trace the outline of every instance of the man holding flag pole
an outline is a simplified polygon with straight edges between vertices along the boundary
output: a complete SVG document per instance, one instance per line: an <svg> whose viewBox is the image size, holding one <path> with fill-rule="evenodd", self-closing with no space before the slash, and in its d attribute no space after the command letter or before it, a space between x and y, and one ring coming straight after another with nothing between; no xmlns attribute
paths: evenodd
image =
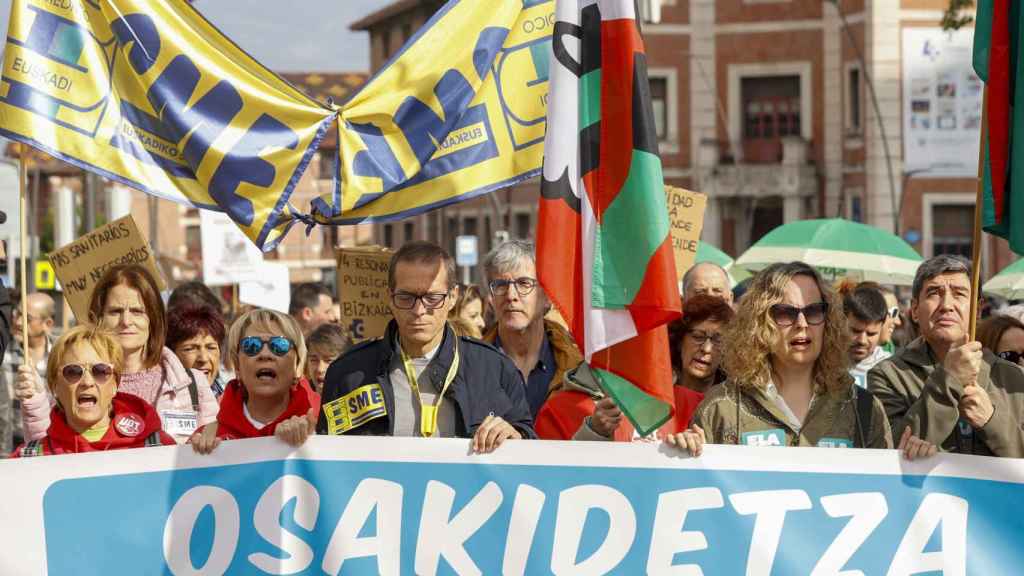
<svg viewBox="0 0 1024 576"><path fill-rule="evenodd" d="M914 434L951 452L1024 458L1024 375L1018 367L984 349L975 338L980 292L981 229L1007 239L1013 252L1024 253L1024 199L1019 198L1020 177L1012 168L1024 162L1024 148L1013 146L1013 132L1024 132L1024 107L1014 101L1024 97L1015 85L1024 64L1019 45L1024 19L1019 3L1008 0L979 0L974 39L974 69L985 83L972 261L940 254L920 264L913 286L911 314L920 327L921 337L871 370L868 376L870 390L882 400L894 430L909 424Z"/></svg>
<svg viewBox="0 0 1024 576"><path fill-rule="evenodd" d="M606 412L621 412L640 436L648 436L673 419L674 406L666 324L680 315L680 304L643 46L633 0L558 0L553 35L548 117L538 234L538 273L541 283L566 320L587 361L572 376L590 390ZM668 441L699 455L704 440L701 430L674 427Z"/></svg>

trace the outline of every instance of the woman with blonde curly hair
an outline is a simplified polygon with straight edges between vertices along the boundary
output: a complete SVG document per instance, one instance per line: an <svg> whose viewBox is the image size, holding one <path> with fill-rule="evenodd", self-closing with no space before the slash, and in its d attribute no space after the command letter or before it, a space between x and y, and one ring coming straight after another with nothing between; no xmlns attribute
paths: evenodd
<svg viewBox="0 0 1024 576"><path fill-rule="evenodd" d="M891 448L893 444L889 425L882 403L857 388L848 372L849 336L842 307L835 293L821 278L815 269L801 262L772 265L755 277L736 314L724 333L724 368L729 378L723 385L711 389L695 413L693 423L705 430L707 442L764 446L797 446ZM919 440L906 437L903 445L913 440L916 447Z"/></svg>

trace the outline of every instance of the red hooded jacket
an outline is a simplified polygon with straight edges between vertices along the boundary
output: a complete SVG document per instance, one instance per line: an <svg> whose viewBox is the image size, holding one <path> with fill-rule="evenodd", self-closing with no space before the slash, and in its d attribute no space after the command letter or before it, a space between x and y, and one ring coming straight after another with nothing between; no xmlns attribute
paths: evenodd
<svg viewBox="0 0 1024 576"><path fill-rule="evenodd" d="M550 440L571 440L586 418L593 415L595 408L595 401L585 392L574 390L563 390L552 395L543 406L535 419L534 426L539 438ZM675 399L675 416L661 427L657 432L658 439L666 435L681 432L687 429L693 413L703 398L703 394L682 386L673 386ZM623 418L613 435L613 441L628 442L633 440L634 428L627 418Z"/></svg>
<svg viewBox="0 0 1024 576"><path fill-rule="evenodd" d="M169 435L162 431L159 415L149 403L135 395L124 393L117 393L112 400L112 409L113 413L108 430L101 439L95 442L90 442L71 428L67 422L64 412L56 406L52 409L50 417L51 423L46 436L35 444L41 451L41 455L66 454L144 447L155 444L158 439L160 445L176 445L175 440ZM12 453L11 457L17 458L27 456L23 452L32 449L33 442L22 445Z"/></svg>
<svg viewBox="0 0 1024 576"><path fill-rule="evenodd" d="M239 439L272 436L278 424L294 416L308 416L314 426L320 410L320 396L311 389L306 379L302 378L291 390L290 402L284 412L272 422L259 429L255 428L246 416L243 409L245 394L241 384L236 378L228 384L221 398L217 421L217 437L223 439Z"/></svg>

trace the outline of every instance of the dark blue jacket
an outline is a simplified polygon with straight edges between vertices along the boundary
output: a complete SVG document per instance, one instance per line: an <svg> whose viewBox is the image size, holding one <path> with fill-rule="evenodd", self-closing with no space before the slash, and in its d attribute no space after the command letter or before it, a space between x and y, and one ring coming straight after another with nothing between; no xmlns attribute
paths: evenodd
<svg viewBox="0 0 1024 576"><path fill-rule="evenodd" d="M486 343L470 338L456 336L450 327L446 325L444 338L439 349L419 378L422 383L428 381L433 385L442 384L454 357L454 342L458 337L460 359L458 372L444 397L456 403L456 433L458 437L470 438L489 413L501 417L519 431L524 438L536 438L521 373L507 356ZM359 412L366 420L340 433L379 436L393 435L394 395L389 373L393 355L399 353L395 346L398 325L391 320L383 338L363 343L351 349L331 364L326 375L322 398L322 409L317 427L318 434L328 434L328 425L333 417L330 403L368 385L377 384L383 397L384 413L360 406ZM360 398L352 398L352 407L355 403ZM374 397L363 397L372 403Z"/></svg>

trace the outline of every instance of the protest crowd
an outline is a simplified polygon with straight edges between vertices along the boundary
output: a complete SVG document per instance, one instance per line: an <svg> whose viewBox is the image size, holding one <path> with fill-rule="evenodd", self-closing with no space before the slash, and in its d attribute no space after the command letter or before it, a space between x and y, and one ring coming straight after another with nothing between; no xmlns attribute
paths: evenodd
<svg viewBox="0 0 1024 576"><path fill-rule="evenodd" d="M706 444L839 447L898 449L908 459L926 458L939 451L1006 457L1024 457L1024 324L1015 316L996 313L980 321L978 341L969 341L970 263L959 256L935 256L919 265L909 297L900 302L891 288L870 282L829 284L815 268L801 262L773 264L733 289L727 271L707 261L690 268L681 285L682 317L668 326L675 414L653 433L642 438L591 369L539 283L534 245L519 239L499 244L484 260L482 286L457 284L454 260L443 248L426 241L408 242L391 256L387 282L391 319L384 334L352 346L334 311L335 296L323 285L303 284L294 289L289 314L254 307L229 318L219 298L201 282L183 283L164 299L150 270L136 263L111 267L96 286L89 303L89 321L55 335L53 300L41 293L29 294L24 318L19 307L3 306L4 350L0 445L15 458L187 443L204 455L228 440L271 436L298 447L312 434L468 438L476 453L492 452L510 440L664 442L698 458ZM28 322L28 342L22 342L21 327Z"/></svg>

